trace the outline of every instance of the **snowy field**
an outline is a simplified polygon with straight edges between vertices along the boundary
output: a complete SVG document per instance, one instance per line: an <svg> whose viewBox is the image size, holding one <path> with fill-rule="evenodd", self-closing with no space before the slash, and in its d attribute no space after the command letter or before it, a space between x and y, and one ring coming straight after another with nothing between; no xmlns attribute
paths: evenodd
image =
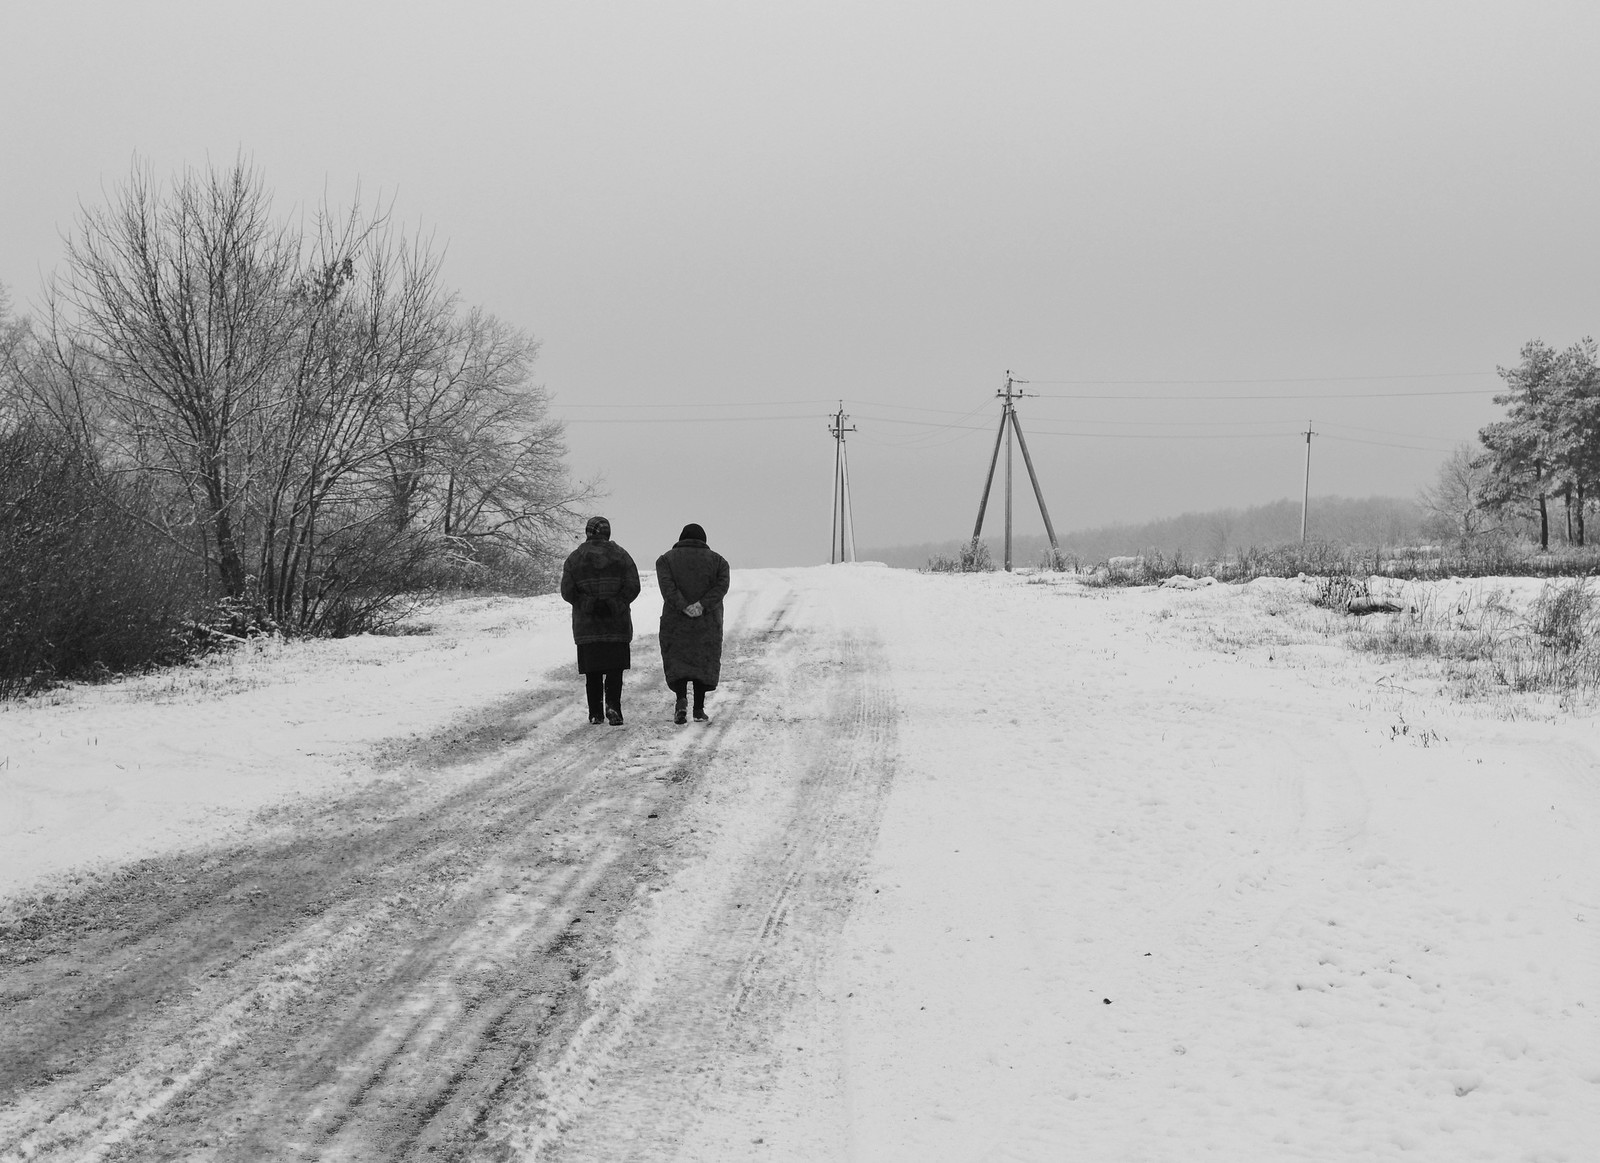
<svg viewBox="0 0 1600 1163"><path fill-rule="evenodd" d="M1530 695L1465 700L1425 664L1358 654L1301 583L1100 591L1059 576L929 576L865 566L736 572L729 604L730 661L712 729L672 727L650 637L637 642L623 729L587 727L562 604L556 598L463 600L419 613L415 635L259 646L203 666L0 706L0 938L0 1018L24 1013L32 1072L0 1073L0 1158L246 1158L270 1141L303 1158L1038 1160L1587 1160L1600 1158L1600 751L1594 712ZM294 1077L318 1102L257 1109L255 1137L240 1137L221 1078L278 1086L277 1064L218 1066L156 1020L113 1016L62 1059L43 1044L78 1029L30 972L73 952L40 933L74 895L108 891L124 866L292 844L322 815L357 837L376 794L429 816L491 778L567 762L566 835L595 838L563 858L563 883L606 879L606 904L543 891L499 856L492 904L475 905L471 975L452 925L451 954L392 996L394 1017L323 1072L347 1073L426 998L454 997L490 957L508 978L518 952L487 932L533 934L588 910L609 925L572 971L584 987L523 1099L504 1097L519 1065L474 1048L476 1137L383 1139L354 1082ZM222 1045L244 1044L324 989L302 968L289 1003L256 1004L288 960L273 962L219 961L184 986L189 1024L228 1022ZM328 920L324 946L376 926ZM360 1116L308 1131L330 1102ZM1429 598L1444 606L1482 592L1460 583ZM529 993L496 984L509 1015ZM649 596L635 610L641 635L654 628ZM1504 602L1528 602L1527 585L1504 583ZM276 1053L314 1057L300 1034ZM144 1068L170 1050L185 1066Z"/></svg>

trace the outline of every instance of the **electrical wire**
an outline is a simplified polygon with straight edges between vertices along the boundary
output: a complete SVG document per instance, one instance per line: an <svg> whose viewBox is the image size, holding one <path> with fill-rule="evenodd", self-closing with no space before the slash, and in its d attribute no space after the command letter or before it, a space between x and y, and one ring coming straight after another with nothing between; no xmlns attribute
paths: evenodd
<svg viewBox="0 0 1600 1163"><path fill-rule="evenodd" d="M1446 437L1439 437L1426 434L1373 429L1365 427L1345 424L1336 421L1316 420L1316 424L1323 427L1344 429L1350 431L1364 432L1371 434L1429 440L1445 441L1455 443Z"/></svg>
<svg viewBox="0 0 1600 1163"><path fill-rule="evenodd" d="M957 415L959 420L933 425L929 431L913 434L900 441L874 441L869 438L868 442L891 447L926 449L946 446L959 440L970 439L970 427L962 425L959 421L972 419L991 407L990 400L985 400L976 406L961 413L956 413L952 410L923 408L918 406L907 406L907 410ZM947 439L936 439L942 432L953 432ZM873 404L869 407L885 406ZM893 409L897 405L886 405Z"/></svg>
<svg viewBox="0 0 1600 1163"><path fill-rule="evenodd" d="M1159 439L1232 439L1294 435L1294 432L1238 433L1117 433L1064 431L1041 427L1030 422L1026 435L1043 435L1088 438ZM933 422L854 413L853 418L872 422L949 429L961 428L968 431L995 432L995 425L982 425L937 424Z"/></svg>
<svg viewBox="0 0 1600 1163"><path fill-rule="evenodd" d="M1447 449L1364 439L1320 432L1316 434L1322 438L1340 442L1423 451L1433 453L1440 453L1448 451Z"/></svg>
<svg viewBox="0 0 1600 1163"><path fill-rule="evenodd" d="M1248 394L1165 395L1147 394L1036 393L1033 398L1051 399L1182 402L1268 400L1284 402L1302 400L1341 399L1392 399L1408 397L1475 396L1491 396L1500 394L1503 389L1463 389L1459 390L1337 393L1332 392L1283 394L1262 393Z"/></svg>
<svg viewBox="0 0 1600 1163"><path fill-rule="evenodd" d="M1053 436L1092 439L1119 439L1142 440L1154 439L1183 440L1227 440L1279 438L1304 434L1297 432L1198 433L1106 433L1061 431L1029 427L1027 435Z"/></svg>
<svg viewBox="0 0 1600 1163"><path fill-rule="evenodd" d="M1276 427L1300 423L1281 418L1264 421L1247 421L1243 418L1230 421L1130 421L1123 419L1104 421L1086 416L1042 416L1036 413L1029 413L1027 420L1032 427L1036 424L1101 424L1105 426L1121 426L1133 429L1236 429L1241 426L1253 426L1260 427L1266 424Z"/></svg>
<svg viewBox="0 0 1600 1163"><path fill-rule="evenodd" d="M854 402L834 396L780 401L720 401L652 403L558 403L568 424L689 424L816 421L823 418L816 413L727 414L727 410L818 407L839 403L878 410L856 413L855 418L874 423L926 429L896 441L858 435L858 439L881 446L920 449L939 447L969 438L968 433L994 432L994 425L967 423L992 406L991 399L965 410L875 400ZM1030 415L1028 434L1077 439L1166 439L1239 440L1303 435L1303 430L1281 431L1282 420L1149 420L1046 416ZM1029 398L1123 401L1198 402L1230 400L1271 400L1366 399L1408 396L1496 395L1501 389L1463 390L1441 391L1310 393L1289 396L1261 393L1186 396L1083 393L1038 393ZM1458 438L1379 429L1326 420L1317 422L1320 436L1347 442L1438 453L1459 442ZM1295 383L1410 380L1489 375L1494 373L1443 372L1368 376L1177 380L1017 380L1029 384L1164 384ZM1430 441L1444 447L1366 439L1339 433L1355 432L1410 441ZM588 409L613 413L626 410L643 411L646 415L583 415ZM1083 431L1087 427L1162 429L1170 431ZM956 417L950 421L912 418L905 413ZM664 415L660 412L693 410L693 415ZM1243 428L1278 429L1265 431L1238 431ZM1230 429L1234 431L1198 431L1194 429Z"/></svg>
<svg viewBox="0 0 1600 1163"><path fill-rule="evenodd" d="M852 439L872 446L917 451L928 451L945 448L962 441L969 441L975 438L979 429L961 429L939 438L936 432L921 433L901 440L889 440L878 438L869 432L858 432L853 435Z"/></svg>
<svg viewBox="0 0 1600 1163"><path fill-rule="evenodd" d="M686 424L794 421L823 421L825 417L808 414L795 415L763 416L701 416L679 417L564 417L563 422L567 424Z"/></svg>
<svg viewBox="0 0 1600 1163"><path fill-rule="evenodd" d="M1281 424L1287 422L1282 419L1270 420L1106 420L1083 417L1068 417L1046 416L1030 412L1028 417L1032 423L1062 423L1142 426L1205 427L1234 426L1241 424ZM993 401L987 399L975 408L962 412L952 409L941 409L863 401L852 401L847 398L844 403L860 407L868 407L956 415L964 418L973 416L990 408Z"/></svg>
<svg viewBox="0 0 1600 1163"><path fill-rule="evenodd" d="M557 402L554 406L568 408L619 409L631 408L646 409L744 407L805 407L814 405L823 406L834 404L839 397L780 401L728 401L653 403L607 403Z"/></svg>
<svg viewBox="0 0 1600 1163"><path fill-rule="evenodd" d="M1057 423L1163 427L1237 427L1243 425L1281 425L1284 421L1122 421L1031 417L1027 432L1031 435L1085 439L1179 439L1222 440L1268 438L1303 435L1303 430L1207 432L1113 432L1052 428ZM852 418L878 423L928 429L903 441L886 441L867 438L867 442L899 447L938 446L964 438L963 432L994 432L994 425L925 420L857 412ZM808 413L800 414L754 416L711 415L630 417L566 417L565 423L578 425L752 423L816 421L824 417ZM1432 440L1452 447L1460 439L1389 431L1317 420L1323 427L1417 440ZM1329 439L1441 453L1449 448L1368 440L1319 430L1319 434ZM987 402L981 407L959 415L961 419L969 419L989 406ZM949 442L935 442L931 439L942 433L957 433Z"/></svg>
<svg viewBox="0 0 1600 1163"><path fill-rule="evenodd" d="M1494 375L1498 378L1498 372L1478 371L1418 373L1396 373L1338 376L1286 376L1242 378L1116 379L1064 379L1016 378L1016 383L1072 385L1136 385L1189 384L1215 385L1220 384L1354 382L1452 378L1471 378Z"/></svg>

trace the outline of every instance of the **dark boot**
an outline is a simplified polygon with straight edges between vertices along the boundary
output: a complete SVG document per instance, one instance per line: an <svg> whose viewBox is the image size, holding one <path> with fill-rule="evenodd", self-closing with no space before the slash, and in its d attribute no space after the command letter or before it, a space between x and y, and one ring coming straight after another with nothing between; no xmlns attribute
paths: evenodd
<svg viewBox="0 0 1600 1163"><path fill-rule="evenodd" d="M693 694L693 716L695 721L701 723L709 723L709 718L705 710L705 704L706 690L695 682Z"/></svg>
<svg viewBox="0 0 1600 1163"><path fill-rule="evenodd" d="M623 725L623 717L620 704L622 687L622 671L606 672L604 679L604 691L606 707L605 714L606 721L611 725Z"/></svg>
<svg viewBox="0 0 1600 1163"><path fill-rule="evenodd" d="M685 724L688 719L687 686L685 681L680 680L668 684L675 697L675 704L673 722L679 725Z"/></svg>
<svg viewBox="0 0 1600 1163"><path fill-rule="evenodd" d="M589 720L591 724L599 724L604 722L603 689L604 675L597 672L585 674Z"/></svg>

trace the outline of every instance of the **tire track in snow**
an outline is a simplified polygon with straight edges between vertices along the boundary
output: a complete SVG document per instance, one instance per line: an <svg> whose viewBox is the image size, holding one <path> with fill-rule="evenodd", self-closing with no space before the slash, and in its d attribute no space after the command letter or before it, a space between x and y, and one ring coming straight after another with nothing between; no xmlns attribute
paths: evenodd
<svg viewBox="0 0 1600 1163"><path fill-rule="evenodd" d="M0 1159L475 1158L524 1077L537 1075L593 1020L592 985L607 974L612 928L670 856L672 820L765 678L755 661L783 646L788 603L769 611L746 604L730 612L730 669L756 674L719 694L717 721L707 728L638 727L646 684L635 683L631 728L592 728L580 712L581 694L566 671L539 699L510 701L407 751L429 765L450 762L464 749L490 771L443 797L390 781L305 813L289 839L140 863L82 897L34 902L23 919L1 931ZM385 757L405 777L405 751Z"/></svg>
<svg viewBox="0 0 1600 1163"><path fill-rule="evenodd" d="M743 1158L750 1152L751 1098L785 1066L792 1050L783 1036L798 1023L812 1043L830 1018L814 1012L822 968L838 937L875 837L893 775L895 710L878 646L844 634L824 643L790 640L768 663L787 670L785 680L763 688L770 707L754 705L729 749L749 747L757 774L745 794L769 808L761 835L720 835L702 842L701 858L652 902L653 911L622 942L627 958L610 983L618 1013L610 1043L568 1064L574 1092L563 1122L546 1125L539 1134L511 1140L519 1158L637 1160L714 1157ZM820 1096L816 1110L759 1112L789 1134L827 1138L845 1125L837 1058L812 1045L811 1090ZM770 763L774 746L793 763Z"/></svg>

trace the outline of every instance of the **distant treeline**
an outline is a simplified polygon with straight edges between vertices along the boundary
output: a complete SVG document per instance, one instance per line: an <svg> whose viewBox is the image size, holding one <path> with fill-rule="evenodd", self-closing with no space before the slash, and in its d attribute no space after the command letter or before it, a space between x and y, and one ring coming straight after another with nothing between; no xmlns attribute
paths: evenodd
<svg viewBox="0 0 1600 1163"><path fill-rule="evenodd" d="M1273 547L1299 540L1301 507L1298 501L1286 499L1264 505L1193 512L1139 524L1114 524L1060 535L1062 553L1090 564L1114 556L1153 552L1190 559L1217 559L1242 549ZM1389 497L1349 498L1331 496L1311 499L1309 535L1319 542L1340 546L1412 546L1428 539L1431 515L1414 499ZM954 540L862 550L859 557L905 568L924 568L931 557L957 555L966 541ZM1049 543L1041 533L1013 538L1013 558L1016 565L1035 565L1045 557ZM984 539L997 563L1003 553L1003 535L987 534Z"/></svg>

